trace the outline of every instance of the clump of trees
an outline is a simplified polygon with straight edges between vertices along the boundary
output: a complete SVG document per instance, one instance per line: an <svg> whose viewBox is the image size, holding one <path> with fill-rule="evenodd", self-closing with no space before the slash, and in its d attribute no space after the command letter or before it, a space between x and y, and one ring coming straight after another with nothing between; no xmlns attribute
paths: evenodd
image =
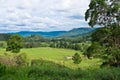
<svg viewBox="0 0 120 80"><path fill-rule="evenodd" d="M55 42L52 42L50 45L50 47L55 48L65 48L69 49L80 50L80 45L78 43L74 43L63 41L59 41Z"/></svg>
<svg viewBox="0 0 120 80"><path fill-rule="evenodd" d="M93 57L99 57L103 59L104 60L103 64L106 63L112 66L120 66L120 40L119 42L120 38L120 22L119 24L120 20L120 5L118 1L119 0L91 0L89 7L90 8L86 11L85 18L85 19L89 21L89 25L92 27L96 25L99 25L104 27L98 28L94 33L93 31L92 38L92 44L87 50L84 54L88 56L88 58Z"/></svg>
<svg viewBox="0 0 120 80"><path fill-rule="evenodd" d="M6 41L10 38L11 34L6 34L0 33L0 41Z"/></svg>
<svg viewBox="0 0 120 80"><path fill-rule="evenodd" d="M42 37L43 36L37 35L30 35L32 36L27 36L23 38L23 48L30 48L43 47L49 47L49 42L51 41L47 39Z"/></svg>
<svg viewBox="0 0 120 80"><path fill-rule="evenodd" d="M79 38L77 38L73 40L71 39L55 39L51 40L50 47L55 48L63 48L70 49L79 50L83 52L87 49L90 43L89 41L87 42L88 41L84 42L84 41L80 43L81 42L79 42L75 40Z"/></svg>
<svg viewBox="0 0 120 80"><path fill-rule="evenodd" d="M31 35L29 36L24 37L24 42L44 42L48 40L39 35Z"/></svg>
<svg viewBox="0 0 120 80"><path fill-rule="evenodd" d="M5 48L4 43L0 43L0 48L4 48L4 46Z"/></svg>
<svg viewBox="0 0 120 80"><path fill-rule="evenodd" d="M14 53L16 53L20 52L20 50L23 46L22 45L22 41L23 39L20 35L16 34L14 36L13 34L7 42L7 46L6 51L10 51Z"/></svg>

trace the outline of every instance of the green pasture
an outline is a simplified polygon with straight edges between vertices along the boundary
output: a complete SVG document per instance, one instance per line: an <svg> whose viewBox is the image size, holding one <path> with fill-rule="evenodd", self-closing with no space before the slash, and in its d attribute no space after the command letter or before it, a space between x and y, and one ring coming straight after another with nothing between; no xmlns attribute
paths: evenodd
<svg viewBox="0 0 120 80"><path fill-rule="evenodd" d="M43 47L39 48L34 48L22 49L20 53L26 53L27 56L29 61L33 60L34 59L40 59L54 62L55 63L66 66L67 67L72 68L72 69L80 67L82 69L96 68L99 67L100 63L101 63L99 59L91 59L93 60L88 59L84 56L82 54L80 51L78 51L67 49L62 49L52 48L46 47ZM71 59L67 59L67 57L73 56L76 52L80 54L81 54L82 60L82 61L79 65L75 65ZM5 51L5 49L0 49L0 55L4 55ZM13 54L12 52L12 55L16 55L16 53Z"/></svg>

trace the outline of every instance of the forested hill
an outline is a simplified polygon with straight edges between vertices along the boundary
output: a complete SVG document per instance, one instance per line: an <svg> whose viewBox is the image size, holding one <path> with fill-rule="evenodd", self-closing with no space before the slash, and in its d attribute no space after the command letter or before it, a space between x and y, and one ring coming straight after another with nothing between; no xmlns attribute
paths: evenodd
<svg viewBox="0 0 120 80"><path fill-rule="evenodd" d="M61 35L67 32L65 31L58 31L46 32L38 32L26 31L20 31L22 32L12 33L13 34L20 34L21 36L25 36L36 35L40 35L44 37L53 37Z"/></svg>
<svg viewBox="0 0 120 80"><path fill-rule="evenodd" d="M59 31L45 32L39 32L25 31L14 33L11 34L21 34L19 35L24 36L37 35L35 34L40 35L44 37L74 37L82 35L85 35L90 33L94 30L96 29L93 28L75 28L69 31Z"/></svg>
<svg viewBox="0 0 120 80"><path fill-rule="evenodd" d="M95 28L75 28L62 35L60 36L65 37L72 37L83 36L89 34L95 30Z"/></svg>

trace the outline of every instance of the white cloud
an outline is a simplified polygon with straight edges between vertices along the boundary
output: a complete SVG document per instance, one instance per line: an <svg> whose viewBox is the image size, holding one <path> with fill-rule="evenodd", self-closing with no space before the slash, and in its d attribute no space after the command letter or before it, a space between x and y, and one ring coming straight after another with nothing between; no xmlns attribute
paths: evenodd
<svg viewBox="0 0 120 80"><path fill-rule="evenodd" d="M87 8L88 8L89 0L0 0L0 20L0 33L3 30L8 32L15 31L24 31L28 30L33 31L45 31L62 30L69 30L73 28L84 27L88 27L87 22L85 22L83 18L84 18L84 14Z"/></svg>

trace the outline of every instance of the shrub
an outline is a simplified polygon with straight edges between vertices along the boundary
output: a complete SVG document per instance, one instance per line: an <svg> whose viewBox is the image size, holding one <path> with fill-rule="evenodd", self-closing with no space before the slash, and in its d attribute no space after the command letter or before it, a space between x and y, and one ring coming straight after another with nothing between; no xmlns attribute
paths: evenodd
<svg viewBox="0 0 120 80"><path fill-rule="evenodd" d="M79 54L77 53L75 53L72 59L73 60L75 64L79 64L82 60Z"/></svg>

